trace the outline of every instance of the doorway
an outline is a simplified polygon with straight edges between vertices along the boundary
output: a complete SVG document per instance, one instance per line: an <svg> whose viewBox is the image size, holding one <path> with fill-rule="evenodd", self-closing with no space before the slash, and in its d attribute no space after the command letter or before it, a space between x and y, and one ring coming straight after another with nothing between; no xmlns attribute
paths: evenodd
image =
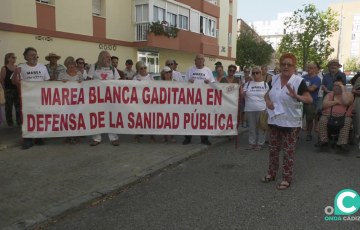
<svg viewBox="0 0 360 230"><path fill-rule="evenodd" d="M146 52L138 51L138 61L142 61L146 64L147 68L147 72L152 73L158 73L159 71L159 53L151 52Z"/></svg>

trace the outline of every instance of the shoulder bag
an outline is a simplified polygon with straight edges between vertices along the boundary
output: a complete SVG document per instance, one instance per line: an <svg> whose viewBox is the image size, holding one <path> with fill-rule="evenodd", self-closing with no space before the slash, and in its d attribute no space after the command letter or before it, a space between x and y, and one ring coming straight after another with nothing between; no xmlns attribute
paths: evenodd
<svg viewBox="0 0 360 230"><path fill-rule="evenodd" d="M330 118L329 118L327 126L328 130L332 130L338 132L339 132L342 127L344 127L345 119L346 114L349 108L349 106L347 106L346 110L343 116L339 117L336 117L332 116L332 112L333 106L331 108L330 114ZM333 99L334 101L334 97L333 95Z"/></svg>

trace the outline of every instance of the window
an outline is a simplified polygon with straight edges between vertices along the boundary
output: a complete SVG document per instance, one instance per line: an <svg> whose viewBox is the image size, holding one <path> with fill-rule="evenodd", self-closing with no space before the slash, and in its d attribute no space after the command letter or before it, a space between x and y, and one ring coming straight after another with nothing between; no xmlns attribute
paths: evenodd
<svg viewBox="0 0 360 230"><path fill-rule="evenodd" d="M149 11L148 4L144 4L142 5L136 5L135 8L135 21L138 22L148 22L149 18Z"/></svg>
<svg viewBox="0 0 360 230"><path fill-rule="evenodd" d="M154 15L153 21L158 22L166 21L165 20L165 9L164 9L154 6L153 10L154 10L153 16Z"/></svg>
<svg viewBox="0 0 360 230"><path fill-rule="evenodd" d="M92 0L92 11L93 15L95 15L100 16L101 14L101 0Z"/></svg>
<svg viewBox="0 0 360 230"><path fill-rule="evenodd" d="M232 42L232 35L233 34L229 33L228 38L228 46L232 47L231 46Z"/></svg>
<svg viewBox="0 0 360 230"><path fill-rule="evenodd" d="M209 36L216 37L216 22L213 20L203 16L200 16L200 33L202 33Z"/></svg>
<svg viewBox="0 0 360 230"><path fill-rule="evenodd" d="M187 16L179 15L179 26L177 26L181 29L188 30L188 18Z"/></svg>
<svg viewBox="0 0 360 230"><path fill-rule="evenodd" d="M355 34L352 34L352 40L355 40Z"/></svg>
<svg viewBox="0 0 360 230"><path fill-rule="evenodd" d="M200 26L199 28L200 22L200 17L199 12L191 10L190 11L190 29L191 31L196 33L200 33Z"/></svg>
<svg viewBox="0 0 360 230"><path fill-rule="evenodd" d="M168 11L167 16L167 22L170 24L168 25L175 26L177 25L177 15L172 13L169 13Z"/></svg>

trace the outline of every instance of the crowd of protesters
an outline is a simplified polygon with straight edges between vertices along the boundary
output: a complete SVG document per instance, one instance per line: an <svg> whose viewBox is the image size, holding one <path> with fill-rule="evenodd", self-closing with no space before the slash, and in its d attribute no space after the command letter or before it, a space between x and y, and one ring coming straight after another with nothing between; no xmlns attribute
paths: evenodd
<svg viewBox="0 0 360 230"><path fill-rule="evenodd" d="M267 135L269 136L269 147L270 161L267 175L261 181L265 183L274 181L279 167L279 153L283 148L284 154L282 182L278 185L278 189L286 189L291 185L296 145L302 125L302 118L306 117L306 126L303 130L308 132L306 141L312 141L312 130L319 133L319 142L314 146L319 147L326 147L328 140L326 125L330 116L341 116L346 114L345 125L340 132L338 144L343 150L347 150L348 133L352 118L353 101L353 95L345 91L346 76L338 70L341 66L337 60L333 60L328 63L329 74L322 76L318 62L308 64L306 76L298 76L296 72L296 57L292 54L283 54L280 59L280 68L274 68L274 75L269 75L267 66L244 68L244 76L237 79L234 75L237 69L236 65L231 65L225 70L221 62L217 62L213 71L206 67L204 55L199 54L194 59L195 65L187 69L184 80L180 72L176 71L178 63L171 59L166 60L160 75L162 81L183 81L193 83L234 83L240 85L241 104L240 109L240 124L245 128L249 128L249 143L246 149L259 151L263 149ZM15 65L17 58L13 52L5 55L5 64L2 68L0 82L5 91L6 103L5 108L6 122L9 127L14 127L12 110L14 106L16 113L16 125L21 126L20 98L18 89L19 83L18 74L22 81L61 81L65 83L69 81L75 81L80 82L90 80L118 80L151 81L155 79L147 70L146 63L139 61L135 65L130 58L125 63L126 68L122 70L118 69L118 57L113 56L107 51L100 52L97 61L92 65L86 64L84 58L65 57L63 66L57 62L62 58L54 52L50 53L44 59L50 63L45 65L38 63L38 55L36 49L28 46L23 53L26 63ZM258 129L258 123L262 113L267 113L269 117L268 122L269 132ZM113 146L120 146L117 133L109 133L108 137ZM81 144L79 137L67 137L63 143L67 145L71 143ZM101 134L92 135L93 141L90 146L97 146L102 142ZM356 96L360 95L360 77L354 84L353 92ZM25 138L22 148L27 149L33 146L33 139ZM201 136L201 144L211 145L208 136ZM358 135L360 131L360 119L356 119L355 129ZM191 143L192 135L185 135L184 145ZM325 109L319 123L317 115L318 109ZM34 144L44 145L44 141L40 138L36 138ZM135 136L134 143L139 143L141 134ZM150 135L150 143L155 143L155 135ZM360 110L359 102L356 97L355 108ZM168 142L168 136L164 135L162 142ZM170 138L170 142L176 143L173 134ZM0 111L0 123L2 119Z"/></svg>

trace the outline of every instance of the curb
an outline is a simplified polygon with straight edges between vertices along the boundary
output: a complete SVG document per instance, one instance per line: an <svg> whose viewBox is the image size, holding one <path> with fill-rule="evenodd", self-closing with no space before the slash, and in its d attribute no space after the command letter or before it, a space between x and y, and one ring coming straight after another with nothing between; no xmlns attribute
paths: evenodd
<svg viewBox="0 0 360 230"><path fill-rule="evenodd" d="M4 144L0 144L0 151L2 151L8 148L17 147L23 146L22 145L21 141L12 141L14 142L9 142Z"/></svg>
<svg viewBox="0 0 360 230"><path fill-rule="evenodd" d="M83 209L95 202L97 203L103 199L112 195L116 195L124 190L128 189L137 184L147 180L167 170L191 159L199 156L205 153L206 151L222 145L230 141L226 136L213 141L213 146L208 146L200 145L196 148L186 152L178 156L165 160L158 164L145 168L140 172L126 179L103 188L91 193L86 194L60 204L49 209L42 213L34 212L30 216L7 227L0 229L3 230L43 229L40 226L51 224L55 221L65 217L70 214ZM239 131L239 136L249 131L247 129ZM10 146L12 147L19 146L15 144Z"/></svg>

